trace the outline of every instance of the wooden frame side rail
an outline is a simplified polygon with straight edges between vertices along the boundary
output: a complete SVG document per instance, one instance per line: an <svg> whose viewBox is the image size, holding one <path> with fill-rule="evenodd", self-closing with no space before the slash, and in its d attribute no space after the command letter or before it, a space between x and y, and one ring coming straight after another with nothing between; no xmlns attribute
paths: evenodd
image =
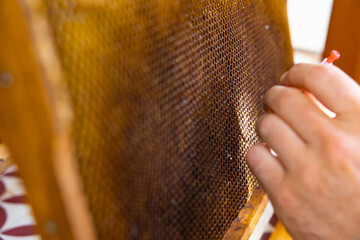
<svg viewBox="0 0 360 240"><path fill-rule="evenodd" d="M53 51L52 41L44 17L40 15L36 15L34 9L41 7L39 1L33 0L2 0L0 5L0 130L2 139L7 145L18 166L28 192L28 199L33 207L38 229L43 239L81 239L88 240L95 239L83 196L81 193L80 182L76 173L69 134L71 117L67 98L60 85L61 76L59 65Z"/></svg>

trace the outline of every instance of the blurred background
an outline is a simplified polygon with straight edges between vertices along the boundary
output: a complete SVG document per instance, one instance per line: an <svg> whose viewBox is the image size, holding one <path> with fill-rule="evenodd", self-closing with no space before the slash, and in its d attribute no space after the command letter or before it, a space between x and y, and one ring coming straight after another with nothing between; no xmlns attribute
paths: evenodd
<svg viewBox="0 0 360 240"><path fill-rule="evenodd" d="M333 2L333 0L288 0L288 15L291 35L293 47L295 52L294 56L295 58L295 62L316 62L321 60L327 37Z"/></svg>

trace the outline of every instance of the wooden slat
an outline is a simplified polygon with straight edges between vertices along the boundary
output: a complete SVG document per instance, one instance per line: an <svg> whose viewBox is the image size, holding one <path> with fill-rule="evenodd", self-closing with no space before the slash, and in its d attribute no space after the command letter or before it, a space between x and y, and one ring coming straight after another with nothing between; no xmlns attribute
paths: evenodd
<svg viewBox="0 0 360 240"><path fill-rule="evenodd" d="M330 24L327 41L324 53L324 57L326 57L332 49L336 49L341 53L342 57L336 64L338 66L342 69L352 77L359 82L360 80L360 32L359 28L360 24L360 0L334 0L334 4Z"/></svg>
<svg viewBox="0 0 360 240"><path fill-rule="evenodd" d="M249 201L240 212L237 218L233 222L231 226L226 234L222 240L245 240L249 239L255 228L268 202L268 197L261 188L254 189L254 191Z"/></svg>
<svg viewBox="0 0 360 240"><path fill-rule="evenodd" d="M49 32L46 26L46 19L36 12L36 7L41 7L36 0L1 0L0 5L0 129L2 139L8 146L12 156L18 166L28 194L28 199L33 208L39 231L43 239L95 239L87 212L85 202L80 190L80 182L76 173L72 153L72 145L69 139L70 125L70 117L68 103L59 85L61 78Z"/></svg>

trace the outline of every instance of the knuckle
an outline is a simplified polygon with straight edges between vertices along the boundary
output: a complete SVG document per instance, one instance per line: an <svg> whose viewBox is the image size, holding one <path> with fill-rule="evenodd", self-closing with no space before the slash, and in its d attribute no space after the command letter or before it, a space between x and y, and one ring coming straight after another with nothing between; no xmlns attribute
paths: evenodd
<svg viewBox="0 0 360 240"><path fill-rule="evenodd" d="M329 65L323 64L319 65L317 65L314 69L314 75L315 73L318 78L322 77L322 79L326 79L330 77L334 76L334 68Z"/></svg>
<svg viewBox="0 0 360 240"><path fill-rule="evenodd" d="M328 166L337 167L345 167L349 165L354 159L354 149L357 149L357 140L349 133L340 128L342 126L336 126L329 124L322 128L317 129L319 130L313 135L317 137L317 144L319 147L317 152L322 158L327 160Z"/></svg>
<svg viewBox="0 0 360 240"><path fill-rule="evenodd" d="M333 175L342 176L345 172L349 177L349 174L357 174L355 169L358 164L358 158L353 150L357 148L356 147L353 139L348 139L350 138L338 136L327 141L325 145L325 149L323 149L323 155L326 159L327 168L332 171Z"/></svg>
<svg viewBox="0 0 360 240"><path fill-rule="evenodd" d="M279 87L280 86L276 85L274 86L273 86L265 93L264 98L263 97L264 102L271 102L274 97L275 96L276 96L279 89Z"/></svg>
<svg viewBox="0 0 360 240"><path fill-rule="evenodd" d="M315 192L319 190L319 171L315 165L309 164L304 164L300 166L299 166L297 170L298 172L298 177L302 183L304 189L309 192Z"/></svg>
<svg viewBox="0 0 360 240"><path fill-rule="evenodd" d="M358 117L360 114L359 115L360 111L360 97L358 98L356 98L352 99L352 103L354 107L354 109L357 114L354 114L355 117Z"/></svg>
<svg viewBox="0 0 360 240"><path fill-rule="evenodd" d="M349 106L353 111L351 113L354 118L358 120L360 116L360 89L358 86L357 89L353 89L357 92L354 94L349 94L349 91L346 91L348 92L344 94L348 94L348 99L346 99L349 103L350 106Z"/></svg>
<svg viewBox="0 0 360 240"><path fill-rule="evenodd" d="M281 95L280 93L277 100L277 104L280 106L283 106L287 104L290 101L294 100L293 95L294 97L294 89L288 87L284 87L282 90Z"/></svg>
<svg viewBox="0 0 360 240"><path fill-rule="evenodd" d="M264 114L258 121L256 125L256 129L257 133L261 136L263 136L267 135L271 133L272 129L274 129L274 126L276 119L275 115L271 114Z"/></svg>
<svg viewBox="0 0 360 240"><path fill-rule="evenodd" d="M289 73L290 73L299 69L301 69L308 65L309 64L303 63L298 63L294 65L289 71Z"/></svg>
<svg viewBox="0 0 360 240"><path fill-rule="evenodd" d="M337 127L328 127L318 135L321 144L320 153L324 156L326 156L329 162L337 164L341 162L345 163L348 158L348 160L352 159L353 152L355 148L356 144L354 143L354 139L346 132L342 130Z"/></svg>
<svg viewBox="0 0 360 240"><path fill-rule="evenodd" d="M260 150L260 146L257 144L256 144L252 146L248 151L246 155L246 159L248 163L253 163L248 165L252 166L256 167L258 165L257 163L259 159L258 154L258 153Z"/></svg>
<svg viewBox="0 0 360 240"><path fill-rule="evenodd" d="M290 88L289 87L279 86L275 86L271 88L264 97L264 101L265 105L271 107L269 108L277 109L281 109L287 102L288 101L292 99L292 92Z"/></svg>
<svg viewBox="0 0 360 240"><path fill-rule="evenodd" d="M314 65L314 66L310 72L304 76L304 85L307 87L312 86L310 85L314 84L314 81L321 82L321 81L325 81L330 78L334 74L332 68L327 65L321 64L323 65Z"/></svg>
<svg viewBox="0 0 360 240"><path fill-rule="evenodd" d="M320 127L314 128L312 132L313 136L321 142L322 146L326 146L330 144L330 140L331 142L334 134L335 135L334 131L335 131L330 124L326 124L328 125L323 125Z"/></svg>
<svg viewBox="0 0 360 240"><path fill-rule="evenodd" d="M321 142L327 142L325 141L329 140L330 128L329 124L322 122L322 125L317 127L312 128L311 131L312 136L316 139ZM313 115L312 115L307 118L311 121L316 122L317 118Z"/></svg>
<svg viewBox="0 0 360 240"><path fill-rule="evenodd" d="M291 79L297 76L299 72L307 66L309 65L304 63L303 63L299 63L295 65L287 72L286 77L287 79Z"/></svg>
<svg viewBox="0 0 360 240"><path fill-rule="evenodd" d="M279 189L278 194L278 198L280 201L281 206L282 208L288 210L293 210L298 208L299 204L298 198L296 196L293 192L293 190L288 187L283 187Z"/></svg>
<svg viewBox="0 0 360 240"><path fill-rule="evenodd" d="M346 134L338 133L331 133L326 140L326 145L325 143L326 148L326 152L327 152L333 157L331 158L340 159L347 159L351 154L352 143L350 137L346 136L343 136Z"/></svg>

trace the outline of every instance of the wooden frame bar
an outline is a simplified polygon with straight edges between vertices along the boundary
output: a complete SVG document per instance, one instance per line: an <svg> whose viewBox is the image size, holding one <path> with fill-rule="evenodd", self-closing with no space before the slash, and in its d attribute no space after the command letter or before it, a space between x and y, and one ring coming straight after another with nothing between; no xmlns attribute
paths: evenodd
<svg viewBox="0 0 360 240"><path fill-rule="evenodd" d="M0 5L0 129L2 138L9 148L12 156L17 163L26 188L28 193L28 198L34 210L39 232L44 239L81 239L88 240L95 239L92 227L84 199L81 192L80 181L74 163L72 152L72 146L69 135L70 131L71 116L66 94L62 91L60 70L47 26L44 16L34 14L33 8L41 7L37 0L2 0Z"/></svg>
<svg viewBox="0 0 360 240"><path fill-rule="evenodd" d="M227 233L222 240L245 240L249 239L255 228L268 202L268 197L261 188L254 189L254 191L249 201L240 212L237 218L233 222Z"/></svg>
<svg viewBox="0 0 360 240"><path fill-rule="evenodd" d="M333 10L330 23L327 41L324 53L324 57L328 57L327 56L331 50L336 49L341 53L342 57L336 64L338 66L342 69L352 77L359 82L360 80L360 32L359 28L360 22L360 1L356 0L334 0Z"/></svg>

